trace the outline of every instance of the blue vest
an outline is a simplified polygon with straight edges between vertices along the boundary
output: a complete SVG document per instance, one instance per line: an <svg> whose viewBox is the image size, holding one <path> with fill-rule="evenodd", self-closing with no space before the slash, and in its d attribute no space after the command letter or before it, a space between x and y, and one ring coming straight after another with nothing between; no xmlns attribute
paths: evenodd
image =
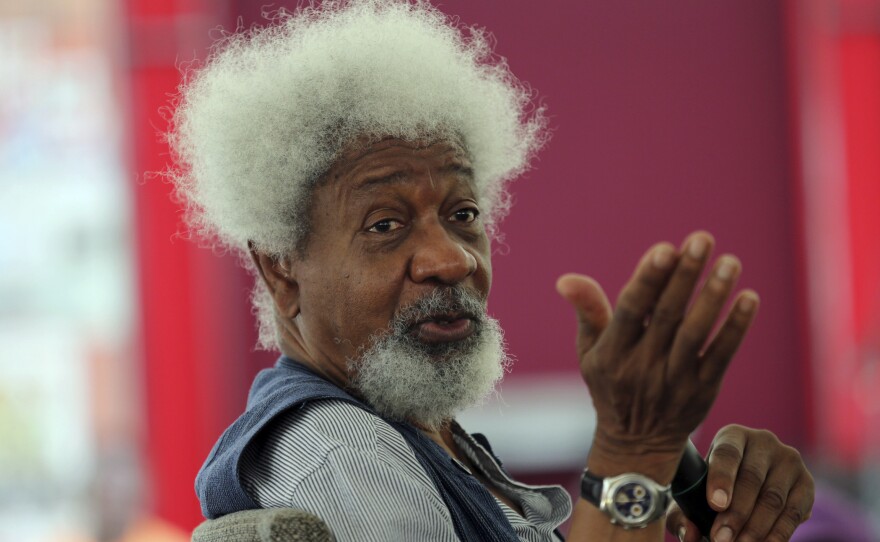
<svg viewBox="0 0 880 542"><path fill-rule="evenodd" d="M259 507L248 495L241 485L239 471L242 454L247 446L270 421L286 410L301 407L310 401L329 399L346 401L376 415L371 408L299 363L282 356L273 368L260 371L250 391L246 410L223 434L213 448L197 477L195 485L203 515L210 519L234 512ZM518 538L494 498L479 481L456 466L446 451L417 429L409 424L384 420L402 434L449 509L458 538L465 542L519 542Z"/></svg>

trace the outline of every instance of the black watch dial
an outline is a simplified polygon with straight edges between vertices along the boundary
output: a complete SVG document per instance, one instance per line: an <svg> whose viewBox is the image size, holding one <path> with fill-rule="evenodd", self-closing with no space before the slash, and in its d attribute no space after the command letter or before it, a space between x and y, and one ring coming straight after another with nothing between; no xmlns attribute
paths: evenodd
<svg viewBox="0 0 880 542"><path fill-rule="evenodd" d="M635 482L623 483L615 492L612 505L615 510L618 517L627 522L637 523L645 520L653 510L655 504L651 494L642 484Z"/></svg>

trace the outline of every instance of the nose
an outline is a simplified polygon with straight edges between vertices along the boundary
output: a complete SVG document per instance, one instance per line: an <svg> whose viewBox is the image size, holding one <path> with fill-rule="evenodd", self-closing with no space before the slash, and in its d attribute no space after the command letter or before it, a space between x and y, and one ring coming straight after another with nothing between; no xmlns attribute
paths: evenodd
<svg viewBox="0 0 880 542"><path fill-rule="evenodd" d="M410 275L412 280L417 283L432 281L447 285L458 284L477 271L478 265L476 257L471 253L458 241L451 236L441 225L436 224L421 236L413 240L416 247L410 263Z"/></svg>

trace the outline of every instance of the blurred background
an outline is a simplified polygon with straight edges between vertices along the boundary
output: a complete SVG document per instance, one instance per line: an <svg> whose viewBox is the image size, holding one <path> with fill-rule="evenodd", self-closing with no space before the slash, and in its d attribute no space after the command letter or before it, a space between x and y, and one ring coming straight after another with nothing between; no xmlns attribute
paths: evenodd
<svg viewBox="0 0 880 542"><path fill-rule="evenodd" d="M515 207L496 246L490 311L501 320L517 362L497 398L463 416L465 428L486 433L510 469L531 482L575 484L586 456L594 418L574 360L572 312L554 292L555 277L571 270L593 275L614 296L645 249L659 239L678 243L690 230L707 229L715 235L720 250L737 254L745 265L741 283L762 294L762 312L729 371L723 392L695 441L704 453L718 428L732 422L770 429L803 452L818 480L822 500L851 523L880 518L880 0L490 1L445 0L441 9L490 30L515 73L534 87L552 115L553 139L531 171L514 185ZM201 249L187 237L168 184L158 175L170 162L162 134L182 68L204 59L210 43L224 32L263 21L262 13L297 4L261 0L0 0L0 542L185 540L201 518L193 487L194 476L219 434L242 410L251 379L276 356L253 350L256 336L248 303L249 281L231 257Z"/></svg>

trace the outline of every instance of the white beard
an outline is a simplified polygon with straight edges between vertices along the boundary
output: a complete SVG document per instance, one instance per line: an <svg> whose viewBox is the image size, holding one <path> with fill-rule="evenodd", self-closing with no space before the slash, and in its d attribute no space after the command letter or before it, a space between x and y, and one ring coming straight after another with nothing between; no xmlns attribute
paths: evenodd
<svg viewBox="0 0 880 542"><path fill-rule="evenodd" d="M437 429L463 409L479 404L494 390L510 363L499 322L487 315L478 297L461 287L434 290L433 294L404 309L391 323L388 329L373 337L370 347L354 360L349 360L349 372L353 375L352 385L379 414L394 421L410 421L428 429ZM411 334L413 324L431 314L463 311L471 315L475 329L472 335L463 340L449 343L425 344Z"/></svg>

